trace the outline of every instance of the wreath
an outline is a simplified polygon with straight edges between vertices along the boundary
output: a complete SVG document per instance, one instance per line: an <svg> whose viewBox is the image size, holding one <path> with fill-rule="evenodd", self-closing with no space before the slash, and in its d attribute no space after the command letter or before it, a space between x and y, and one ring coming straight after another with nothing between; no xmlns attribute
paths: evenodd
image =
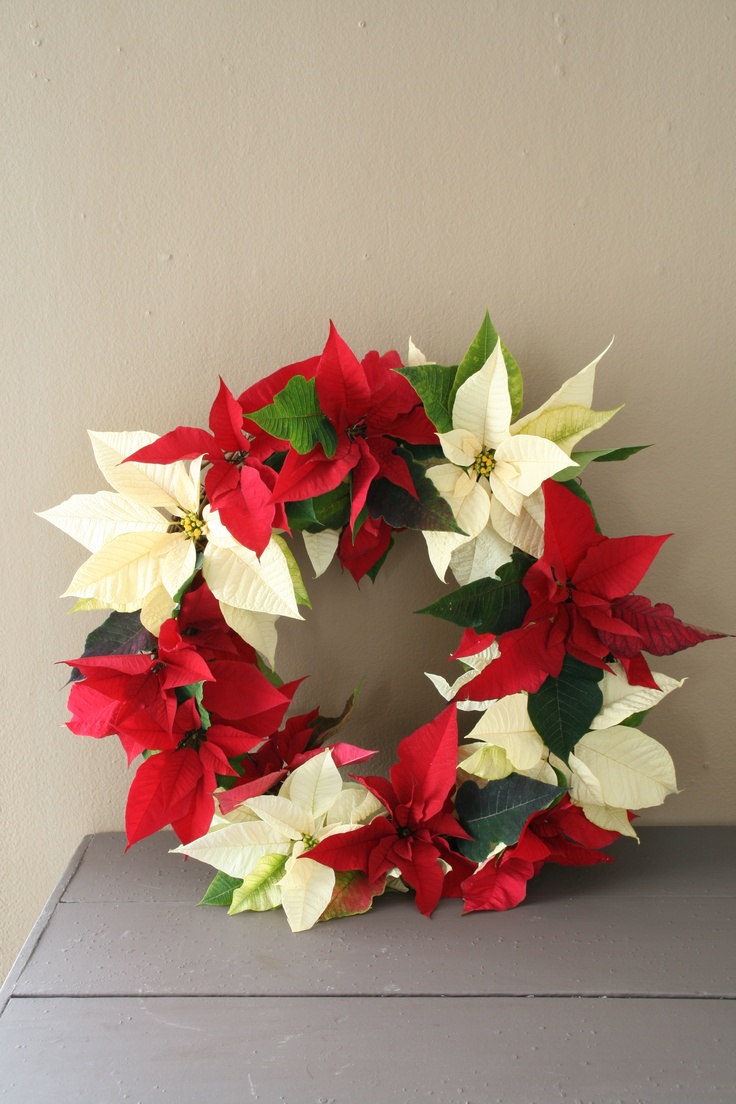
<svg viewBox="0 0 736 1104"><path fill-rule="evenodd" d="M332 325L322 354L281 368L235 397L221 380L206 429L180 426L160 437L148 432L90 433L95 459L112 490L76 496L41 514L90 552L65 593L78 599L73 610L109 610L108 618L88 635L82 656L70 660L69 730L96 738L116 735L135 771L125 811L128 846L170 824L181 842L176 851L211 864L218 871L202 902L238 912L282 907L293 931L307 930L318 920L365 912L384 891L413 890L418 910L429 916L442 897L461 898L466 911L512 908L524 898L528 881L544 864L583 865L612 861L604 849L620 836L636 837L632 810L658 805L677 787L668 750L639 728L650 709L683 683L651 669L643 653L657 658L723 635L684 623L666 606L635 592L666 536L605 537L579 478L590 463L624 460L647 446L580 450L580 441L618 412L592 408L596 360L562 385L539 409L522 416L523 376L487 316L459 366L429 362L410 341L406 366L396 352L356 357ZM452 657L463 665L455 682L429 675L447 704L434 720L402 739L389 778L341 771L375 755L338 738L355 696L338 718L290 711L300 680L283 683L276 673L277 620L299 614L310 602L288 539L300 532L317 576L335 559L357 580L376 578L400 529L421 530L432 565L443 582L449 570L458 585L420 613L448 620L464 632ZM459 740L457 715L475 722Z"/></svg>

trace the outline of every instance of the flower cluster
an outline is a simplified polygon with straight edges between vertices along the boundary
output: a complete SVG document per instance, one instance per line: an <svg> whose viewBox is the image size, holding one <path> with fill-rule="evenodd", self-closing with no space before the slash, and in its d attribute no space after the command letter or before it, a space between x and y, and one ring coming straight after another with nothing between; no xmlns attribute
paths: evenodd
<svg viewBox="0 0 736 1104"><path fill-rule="evenodd" d="M659 804L677 787L668 751L639 728L649 710L683 682L651 670L644 654L660 657L722 635L684 623L666 606L635 592L666 536L605 537L579 478L590 462L625 460L645 446L580 451L578 443L618 412L592 408L596 360L561 386L539 409L522 416L522 374L487 317L459 365L431 363L410 341L406 366L396 352L356 357L332 325L322 354L281 368L236 397L221 380L206 429L180 426L167 433L89 433L97 462L111 489L73 497L42 514L90 552L65 593L78 599L74 610L109 610L71 667L70 731L98 738L116 735L135 770L126 810L128 846L170 824L181 843L177 850L218 870L203 903L228 906L230 913L282 907L294 932L334 917L364 912L386 891L413 890L418 910L429 916L442 898L461 898L467 911L510 908L524 899L527 883L545 863L580 865L612 861L603 849L621 836L635 836L632 811ZM400 529L422 531L431 563L443 582L449 569L459 585L421 612L448 620L465 631L453 658L464 665L454 682L428 675L449 705L432 721L402 739L389 778L340 774L376 753L334 738L354 705L350 697L341 717L290 713L301 679L285 685L275 672L278 617L300 618L310 602L288 539L300 532L316 576L336 558L355 580L375 579ZM458 737L458 715L481 714L466 736Z"/></svg>

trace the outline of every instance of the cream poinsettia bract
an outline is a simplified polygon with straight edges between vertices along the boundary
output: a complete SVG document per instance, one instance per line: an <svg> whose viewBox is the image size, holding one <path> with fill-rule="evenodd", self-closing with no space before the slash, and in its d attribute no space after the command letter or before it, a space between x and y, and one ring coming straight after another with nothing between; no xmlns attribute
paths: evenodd
<svg viewBox="0 0 736 1104"><path fill-rule="evenodd" d="M528 696L524 691L499 700L487 709L467 738L471 743L462 748L461 769L466 773L489 781L505 777L513 771L555 785L558 781L555 769L565 775L573 802L581 806L587 818L599 827L637 838L626 811L660 805L667 795L677 791L674 767L671 757L661 744L638 729L622 723L637 713L650 709L684 682L659 673L654 676L660 690L629 685L622 667L617 662L601 681L603 704L588 733L577 743L566 764L547 750L531 722L527 707Z"/></svg>
<svg viewBox="0 0 736 1104"><path fill-rule="evenodd" d="M514 545L537 557L542 554L544 506L540 489L543 481L576 466L569 454L583 436L607 422L617 410L597 412L590 408L597 359L563 385L543 406L511 425L512 410L507 371L500 340L481 369L469 377L458 389L452 411L453 430L437 435L448 463L429 468L427 475L448 502L463 533L425 532L431 563L442 580L449 565L461 585L495 573L509 558Z"/></svg>
<svg viewBox="0 0 736 1104"><path fill-rule="evenodd" d="M206 835L174 850L205 862L233 877L243 879L242 885L234 891L230 914L247 910L262 911L282 906L292 931L303 931L312 927L330 902L335 885L335 870L308 858L308 851L322 840L335 833L350 831L387 812L385 808L362 784L344 782L333 760L331 751L327 750L307 760L289 775L276 796L266 795L249 799L225 817L218 817Z"/></svg>
<svg viewBox="0 0 736 1104"><path fill-rule="evenodd" d="M125 457L158 439L155 434L139 431L122 433L89 433L99 468L114 490L75 496L40 514L85 546L92 554L76 573L65 594L79 597L81 606L129 612L140 610L142 623L155 634L173 609L175 597L193 576L197 566L197 546L204 545L201 566L206 582L219 601L226 621L257 648L271 655L275 646L274 622L279 615L299 618L292 563L278 537L272 537L261 558L237 542L219 521L219 515L202 504L200 477L202 458L168 464L123 463Z"/></svg>

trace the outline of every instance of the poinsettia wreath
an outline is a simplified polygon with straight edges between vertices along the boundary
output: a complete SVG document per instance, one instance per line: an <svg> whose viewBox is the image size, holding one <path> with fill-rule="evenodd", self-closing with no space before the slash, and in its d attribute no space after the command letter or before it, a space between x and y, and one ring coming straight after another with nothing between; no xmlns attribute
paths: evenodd
<svg viewBox="0 0 736 1104"><path fill-rule="evenodd" d="M41 515L83 544L90 553L65 592L78 598L75 609L113 611L88 637L82 656L71 660L70 730L78 735L119 738L130 763L140 760L129 791L125 820L129 846L170 824L182 844L175 850L210 864L218 871L202 903L227 906L230 913L283 907L292 931L308 930L317 920L365 912L384 891L413 890L418 910L429 916L441 898L462 898L465 911L512 908L525 897L527 883L545 863L584 865L612 861L603 849L622 835L636 837L630 811L659 804L677 788L671 755L639 727L649 710L683 682L650 670L644 652L659 658L723 634L684 624L668 606L634 593L666 536L605 537L579 477L590 462L624 460L645 446L582 451L578 442L618 412L592 409L596 360L562 385L542 407L522 417L522 374L487 316L459 366L430 363L410 341L406 367L397 353L369 352L360 362L332 326L322 354L281 368L235 397L222 381L210 413L209 430L181 426L161 436L145 432L89 433L96 460L112 490L75 496ZM274 670L278 617L299 618L308 596L287 538L300 531L316 576L336 557L355 579L375 579L400 529L422 530L432 565L443 582L449 570L459 585L422 611L465 630L453 657L464 669L454 682L428 675L448 704L436 718L402 740L389 778L341 773L376 754L333 738L353 704L338 718L288 713L301 679L284 684ZM477 712L477 722L459 743L457 710Z"/></svg>

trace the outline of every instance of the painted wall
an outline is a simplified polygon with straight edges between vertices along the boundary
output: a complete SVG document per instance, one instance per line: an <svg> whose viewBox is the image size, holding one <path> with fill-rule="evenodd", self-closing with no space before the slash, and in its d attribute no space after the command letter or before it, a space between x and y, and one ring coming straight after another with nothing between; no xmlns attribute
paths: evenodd
<svg viewBox="0 0 736 1104"><path fill-rule="evenodd" d="M0 7L3 257L0 287L5 471L1 786L0 973L9 963L82 834L120 827L129 777L118 743L74 738L65 728L64 672L52 663L79 654L92 614L68 617L58 597L81 561L82 548L32 515L75 493L102 489L84 431L145 428L161 433L177 424L204 424L220 373L236 393L264 373L322 349L330 317L359 354L371 347L405 349L409 334L431 356L448 364L463 354L487 307L526 375L529 410L617 337L599 372L597 406L628 405L590 444L658 444L624 465L600 465L587 481L608 534L676 531L645 582L650 598L670 601L685 620L736 632L733 575L734 519L734 98L736 3L726 0L561 0L558 9L536 0L225 0L9 2ZM457 634L410 615L443 589L427 565L422 538L408 535L373 588L361 592L335 567L311 589L315 610L306 625L284 628L280 668L287 676L313 672L300 701L334 710L364 674L364 689L350 739L387 748L438 710L439 700L421 672L441 670ZM690 682L653 715L648 728L675 756L682 793L642 820L646 823L733 821L733 642L724 640L661 663Z"/></svg>

